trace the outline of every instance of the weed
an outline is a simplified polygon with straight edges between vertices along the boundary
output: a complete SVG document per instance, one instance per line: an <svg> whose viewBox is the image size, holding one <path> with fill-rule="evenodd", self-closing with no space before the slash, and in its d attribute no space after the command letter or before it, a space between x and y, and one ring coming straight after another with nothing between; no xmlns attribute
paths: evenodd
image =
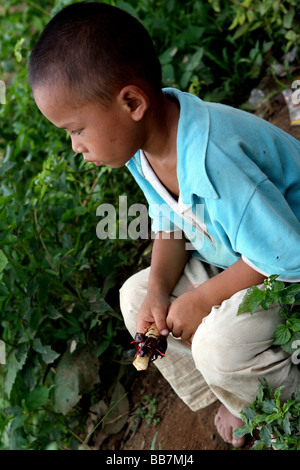
<svg viewBox="0 0 300 470"><path fill-rule="evenodd" d="M151 396L152 395L145 395L144 400L144 401L137 404L137 409L135 413L133 422L136 423L136 421L141 419L145 421L145 422L154 426L158 424L160 420L160 418L155 416L157 409L157 407L156 398Z"/></svg>
<svg viewBox="0 0 300 470"><path fill-rule="evenodd" d="M274 448L282 450L300 450L300 390L294 394L285 402L281 403L280 395L282 386L273 391L264 377L258 385L258 394L254 402L248 407L244 407L241 416L245 424L233 433L240 438L247 433L253 435L254 430L259 429L260 439L255 441L253 449ZM282 319L282 323L275 329L273 344L281 347L291 355L294 364L299 364L300 326L300 284L291 284L286 286L284 282L277 280L278 275L273 275L264 281L264 290L254 286L248 290L239 308L239 314L246 312L254 312L260 304L266 310L271 304L279 303L278 313Z"/></svg>
<svg viewBox="0 0 300 470"><path fill-rule="evenodd" d="M257 397L250 407L244 407L241 416L244 422L244 426L234 431L234 433L237 437L241 437L248 433L252 435L255 430L259 430L259 439L256 440L253 446L253 450L260 450L268 448L274 448L280 450L300 450L300 391L285 402L281 404L280 396L282 387L279 387L273 392L265 379L262 379L259 388Z"/></svg>
<svg viewBox="0 0 300 470"><path fill-rule="evenodd" d="M159 432L156 432L151 443L150 451L151 450L156 450L155 448L156 441L158 433ZM158 445L158 449L157 450L162 450L160 442Z"/></svg>

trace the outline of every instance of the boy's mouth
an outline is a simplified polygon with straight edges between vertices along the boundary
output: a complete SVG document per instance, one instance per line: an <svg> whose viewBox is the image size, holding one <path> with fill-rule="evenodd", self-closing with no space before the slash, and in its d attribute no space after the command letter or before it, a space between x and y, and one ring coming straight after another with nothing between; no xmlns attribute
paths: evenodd
<svg viewBox="0 0 300 470"><path fill-rule="evenodd" d="M85 158L84 157L85 162L89 163L93 163L97 166L101 166L102 164L102 162L98 161L94 161L88 160Z"/></svg>

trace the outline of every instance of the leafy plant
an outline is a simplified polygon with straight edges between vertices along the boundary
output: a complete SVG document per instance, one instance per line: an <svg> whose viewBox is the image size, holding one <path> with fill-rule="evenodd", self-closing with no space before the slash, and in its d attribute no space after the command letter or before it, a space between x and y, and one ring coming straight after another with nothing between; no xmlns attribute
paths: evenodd
<svg viewBox="0 0 300 470"><path fill-rule="evenodd" d="M293 354L300 340L300 284L291 284L286 286L284 282L277 280L278 275L273 275L264 281L264 289L260 289L256 286L250 288L239 307L238 314L249 312L252 314L260 304L266 311L271 304L279 303L278 315L282 318L282 322L275 330L273 344L281 346L288 353Z"/></svg>
<svg viewBox="0 0 300 470"><path fill-rule="evenodd" d="M299 44L300 38L300 30L297 20L299 13L299 6L297 0L287 0L283 1L277 0L244 0L242 3L232 2L232 8L234 11L234 17L229 29L234 31L233 39L237 39L247 33L261 30L265 31L272 41L279 40L283 37L286 41L280 44L283 53L287 53L292 46Z"/></svg>
<svg viewBox="0 0 300 470"><path fill-rule="evenodd" d="M151 396L152 395L145 395L144 400L143 402L137 404L137 410L135 414L136 419L141 419L145 420L146 423L154 425L154 426L157 425L160 420L160 418L155 416L157 409L157 407L156 398Z"/></svg>
<svg viewBox="0 0 300 470"><path fill-rule="evenodd" d="M259 429L260 440L256 440L253 449L259 449L272 447L282 450L300 450L300 390L284 403L282 404L280 398L282 387L278 387L274 393L264 377L259 385L257 399L248 407L244 407L241 416L245 425L234 432L236 436L241 437L247 434L253 435L254 430ZM238 314L249 312L253 314L257 307L261 306L266 310L273 304L278 303L278 313L283 322L275 329L273 344L281 347L292 356L293 364L299 364L300 328L300 284L291 284L287 286L283 281L277 281L278 275L273 275L264 281L264 289L260 289L256 286L250 288L239 307Z"/></svg>
<svg viewBox="0 0 300 470"><path fill-rule="evenodd" d="M57 425L58 413L66 414L72 410L84 393L89 392L99 379L99 369L120 359L123 349L116 337L121 330L121 316L113 307L117 308L117 302L112 296L109 304L105 299L118 285L118 267L124 263L125 251L115 252L112 241L98 243L95 231L91 231L90 227L96 226L96 208L100 200L98 192L105 182L105 172L96 176L93 172L72 167L73 158L62 157L58 158L48 157L44 163L40 172L32 178L21 202L14 192L14 206L7 203L12 200L12 194L3 195L1 200L6 202L2 207L0 218L1 259L0 314L2 328L1 339L6 343L6 366L2 366L5 374L4 391L12 406L6 407L4 420L10 416L9 436L11 448L23 448L22 434L26 435L28 448L35 448L35 440L31 441L25 418L32 422L32 413L37 410L28 406L26 397L32 393L37 398L41 393L43 400L38 403L45 413L39 413L39 418L44 419L49 430L46 407L54 417L53 426ZM39 445L45 445L42 441L42 421L37 422ZM19 405L21 396L25 396L26 414ZM8 175L6 188L14 186ZM103 180L98 183L99 175Z"/></svg>
<svg viewBox="0 0 300 470"><path fill-rule="evenodd" d="M118 6L125 9L143 22L152 37L162 65L164 86L174 86L198 95L205 100L220 101L238 106L248 96L250 91L264 74L271 63L281 60L283 54L293 46L300 45L299 20L300 7L296 0L288 0L282 2L271 0L247 0L240 2L233 0L211 0L207 2L191 0L183 2L176 0L169 0L165 2L156 2L152 0L129 0L125 2L114 2Z"/></svg>
<svg viewBox="0 0 300 470"><path fill-rule="evenodd" d="M73 154L67 134L56 129L41 116L32 99L26 73L26 60L38 33L51 17L52 1L24 3L20 8L18 1L12 1L10 7L0 7L1 24L0 62L4 75L0 77L6 81L6 104L0 105L1 136L0 141L0 337L5 345L6 363L1 365L0 448L19 449L37 449L78 447L80 430L85 426L87 410L92 401L95 389L110 402L106 389L114 386L124 345L128 339L118 307L118 288L128 267L137 263L140 255L138 243L128 245L128 240L99 240L96 235L97 207L104 201L118 207L118 194L128 193L128 204L143 198L137 187L133 191L131 177L125 169L115 172L106 168L98 171ZM64 2L60 1L54 5L61 8Z"/></svg>
<svg viewBox="0 0 300 470"><path fill-rule="evenodd" d="M261 450L265 448L274 448L280 450L300 450L300 391L285 402L281 404L280 396L282 387L279 387L273 392L264 378L259 385L258 395L256 399L250 407L244 407L241 416L244 422L244 426L234 431L235 436L241 437L247 434L254 435L254 431L259 430L259 439L256 440L253 446L253 450Z"/></svg>

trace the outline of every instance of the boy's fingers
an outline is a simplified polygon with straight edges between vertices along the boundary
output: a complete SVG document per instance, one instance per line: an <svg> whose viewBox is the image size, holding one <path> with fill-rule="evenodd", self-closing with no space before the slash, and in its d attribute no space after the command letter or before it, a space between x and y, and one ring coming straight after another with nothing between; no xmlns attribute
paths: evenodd
<svg viewBox="0 0 300 470"><path fill-rule="evenodd" d="M158 327L158 329L161 335L164 336L168 336L169 332L170 331L166 328L162 328L162 329Z"/></svg>
<svg viewBox="0 0 300 470"><path fill-rule="evenodd" d="M136 332L139 333L144 333L147 328L149 327L152 322L150 322L146 321L142 318L137 317L136 324Z"/></svg>
<svg viewBox="0 0 300 470"><path fill-rule="evenodd" d="M165 322L155 321L155 320L151 322L137 322L136 327L136 332L139 333L144 333L147 328L153 323L155 323L161 335L166 336L169 334L169 330L167 327Z"/></svg>
<svg viewBox="0 0 300 470"><path fill-rule="evenodd" d="M166 319L167 325L167 326L172 333L172 335L176 338L180 338L187 341L190 340L192 333L191 328L190 330L190 325L186 324L186 323L183 316L178 314L175 305L175 310L174 308L174 304L172 304L172 308L170 308L169 313L169 314Z"/></svg>
<svg viewBox="0 0 300 470"><path fill-rule="evenodd" d="M154 313L152 319L148 318L146 319L141 316L137 316L136 326L136 330L138 333L142 333L153 323L155 323L161 335L166 336L169 334L169 330L166 323L166 314L161 312L157 313Z"/></svg>
<svg viewBox="0 0 300 470"><path fill-rule="evenodd" d="M166 320L166 312L164 311L158 311L160 312L155 312L153 313L154 319L154 321L161 335L166 336L169 334L169 331Z"/></svg>

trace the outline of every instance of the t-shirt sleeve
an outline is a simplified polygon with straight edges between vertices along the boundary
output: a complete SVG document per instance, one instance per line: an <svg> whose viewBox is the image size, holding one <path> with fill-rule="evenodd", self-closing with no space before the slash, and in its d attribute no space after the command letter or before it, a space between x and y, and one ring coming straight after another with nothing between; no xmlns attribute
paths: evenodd
<svg viewBox="0 0 300 470"><path fill-rule="evenodd" d="M241 254L244 261L256 270L268 276L274 274L278 275L280 279L288 281L300 281L300 223L292 211L281 192L267 179L257 186L244 211L237 232L235 244L235 249Z"/></svg>

